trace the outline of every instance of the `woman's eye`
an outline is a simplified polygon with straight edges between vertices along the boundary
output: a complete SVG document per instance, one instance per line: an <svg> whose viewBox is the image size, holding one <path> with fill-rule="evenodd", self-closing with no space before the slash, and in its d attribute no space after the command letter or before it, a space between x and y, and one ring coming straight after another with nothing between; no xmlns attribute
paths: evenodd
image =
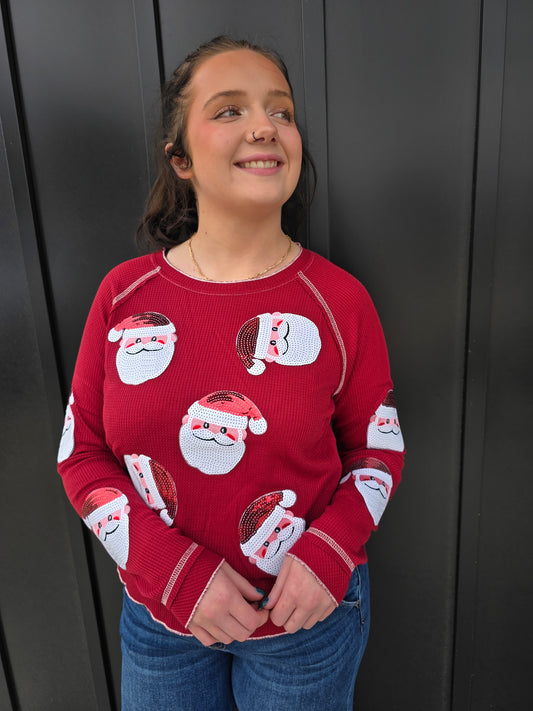
<svg viewBox="0 0 533 711"><path fill-rule="evenodd" d="M273 116L280 118L285 121L290 122L292 121L292 112L289 110L281 110L274 112Z"/></svg>
<svg viewBox="0 0 533 711"><path fill-rule="evenodd" d="M231 118L239 115L240 113L239 109L233 106L229 106L220 110L215 116L216 119L221 118Z"/></svg>

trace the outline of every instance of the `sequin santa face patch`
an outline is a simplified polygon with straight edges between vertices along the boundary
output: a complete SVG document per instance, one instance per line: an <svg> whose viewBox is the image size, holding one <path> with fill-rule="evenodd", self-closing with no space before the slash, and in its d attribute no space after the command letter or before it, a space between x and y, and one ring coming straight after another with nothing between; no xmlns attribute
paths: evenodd
<svg viewBox="0 0 533 711"><path fill-rule="evenodd" d="M310 320L298 314L274 312L261 314L249 320L241 327L237 336L236 345L238 355L250 374L259 376L266 368L265 363L275 362L281 365L300 366L313 363L317 358L321 348L321 342L317 326Z"/></svg>
<svg viewBox="0 0 533 711"><path fill-rule="evenodd" d="M138 493L148 507L154 510L168 526L172 525L177 512L177 495L175 483L168 471L159 463L145 455L124 455L125 463L129 474Z"/></svg>
<svg viewBox="0 0 533 711"><path fill-rule="evenodd" d="M278 575L285 555L303 533L305 529L305 519L296 516L287 508L296 502L296 495L294 491L287 489L266 494L253 501L246 509L241 518L239 526L240 547L244 555L248 557L249 562L256 565L262 570L273 575Z"/></svg>
<svg viewBox="0 0 533 711"><path fill-rule="evenodd" d="M404 443L402 433L400 427L394 394L391 389L385 399L370 420L367 431L367 447L375 449L386 449L400 452L404 450Z"/></svg>
<svg viewBox="0 0 533 711"><path fill-rule="evenodd" d="M75 422L72 407L74 403L74 397L71 393L66 409L64 423L58 453L57 462L60 463L68 459L74 450L75 445L74 434Z"/></svg>
<svg viewBox="0 0 533 711"><path fill-rule="evenodd" d="M129 515L130 508L127 497L118 489L110 487L103 487L90 492L83 505L81 514L85 523L93 532L119 567L126 569L129 552Z"/></svg>
<svg viewBox="0 0 533 711"><path fill-rule="evenodd" d="M267 430L267 423L255 404L243 395L233 391L216 391L192 404L183 418L179 436L180 449L184 458L188 464L206 474L215 475L226 474L236 466L244 455L246 447L245 442L249 429L252 434L261 435Z"/></svg>
<svg viewBox="0 0 533 711"><path fill-rule="evenodd" d="M353 480L355 487L363 497L367 508L376 526L377 526L389 500L393 484L392 477L388 468L384 463L377 459L373 458L366 458L356 462L353 466L353 470L341 479L340 485Z"/></svg>
<svg viewBox="0 0 533 711"><path fill-rule="evenodd" d="M121 381L126 384L137 385L158 377L165 371L172 359L177 338L174 324L162 314L151 312L145 312L128 317L109 331L108 338L109 342L120 342L116 356L116 366Z"/></svg>

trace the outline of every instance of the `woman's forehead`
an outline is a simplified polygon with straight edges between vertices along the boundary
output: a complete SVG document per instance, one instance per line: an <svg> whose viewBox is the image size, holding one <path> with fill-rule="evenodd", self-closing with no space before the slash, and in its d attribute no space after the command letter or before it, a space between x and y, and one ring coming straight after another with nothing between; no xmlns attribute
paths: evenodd
<svg viewBox="0 0 533 711"><path fill-rule="evenodd" d="M191 85L193 97L205 98L207 102L211 96L221 93L245 93L258 87L267 87L271 93L285 94L292 99L290 88L282 72L272 60L261 54L252 50L243 49L225 52L205 59L197 69L192 78Z"/></svg>

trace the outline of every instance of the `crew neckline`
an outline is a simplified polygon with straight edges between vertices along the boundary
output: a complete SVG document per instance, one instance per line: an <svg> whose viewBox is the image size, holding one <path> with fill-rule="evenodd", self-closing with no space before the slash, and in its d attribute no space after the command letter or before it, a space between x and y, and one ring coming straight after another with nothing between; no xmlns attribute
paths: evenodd
<svg viewBox="0 0 533 711"><path fill-rule="evenodd" d="M152 257L162 276L184 288L201 293L247 293L268 290L292 280L297 273L306 267L312 257L312 253L297 242L300 248L299 254L294 258L292 262L273 274L263 276L258 278L230 282L220 281L209 281L187 274L171 264L163 250L153 253Z"/></svg>

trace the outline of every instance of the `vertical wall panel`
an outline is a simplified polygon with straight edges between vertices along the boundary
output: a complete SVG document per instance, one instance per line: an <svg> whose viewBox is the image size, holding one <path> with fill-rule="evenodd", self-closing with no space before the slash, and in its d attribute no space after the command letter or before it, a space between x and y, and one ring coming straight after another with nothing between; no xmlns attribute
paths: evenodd
<svg viewBox="0 0 533 711"><path fill-rule="evenodd" d="M47 326L34 320L40 308L33 299L39 284L28 284L26 258L31 250L30 209L13 95L7 74L1 80L2 93L0 133L0 232L2 239L2 259L0 263L1 304L0 311L4 343L0 381L2 420L0 435L2 458L2 496L0 502L0 608L4 662L3 667L8 679L0 687L0 708L9 709L12 704L4 705L8 683L15 709L53 711L60 708L94 709L98 698L98 671L91 669L87 635L77 587L77 579L66 509L60 483L55 470L56 434L50 415L55 401L47 378L53 375L42 367L49 360L37 338ZM0 44L1 62L6 59L3 33Z"/></svg>
<svg viewBox="0 0 533 711"><path fill-rule="evenodd" d="M133 239L150 183L147 132L159 83L156 42L152 3L123 0L71 4L62 0L42 4L29 0L11 3L11 14L32 177L36 192L35 209L45 283L49 288L48 296L65 398L67 393L85 317L101 277L115 264L135 254ZM79 592L90 599L94 590L102 644L93 654L92 664L105 664L114 689L114 702L117 706L120 671L118 620L121 604L121 589L114 566L96 541L90 539L89 567L94 567L93 587ZM49 460L56 487L58 483L53 455ZM146 55L140 71L139 44ZM54 446L58 436L58 421L52 435ZM57 486L58 501L63 501L65 496ZM98 627L88 633L98 636Z"/></svg>
<svg viewBox="0 0 533 711"><path fill-rule="evenodd" d="M31 0L17 0L11 7L16 47L41 227L45 243L57 329L58 346L68 385L85 317L100 278L116 263L134 254L133 237L149 186L142 93L140 83L134 11L131 0L95 0L90 3L72 3L56 0L41 4Z"/></svg>
<svg viewBox="0 0 533 711"><path fill-rule="evenodd" d="M161 34L165 73L167 77L189 52L214 36L227 33L236 38L243 37L251 41L279 50L288 66L299 110L303 105L302 42L302 17L301 2L297 0L286 1L278 0L270 2L267 9L263 3L256 0L244 3L237 0L231 2L217 3L210 0L199 0L194 3L177 3L170 0L160 0L159 7L161 22Z"/></svg>
<svg viewBox="0 0 533 711"><path fill-rule="evenodd" d="M457 699L476 711L486 709L528 709L533 707L533 691L530 684L533 592L532 522L530 502L533 496L531 465L530 403L533 391L533 333L530 307L533 297L531 266L533 262L533 179L532 154L533 97L530 78L533 71L533 6L526 0L511 0L507 3L490 0L485 3L486 64L482 64L482 85L489 95L501 71L504 88L497 100L485 107L487 119L500 128L500 135L492 136L491 164L479 161L474 261L487 265L473 284L478 299L485 293L486 314L473 314L471 346L472 358L468 388L470 431L481 430L481 448L468 438L465 453L472 459L471 446L480 459L472 464L473 477L480 472L478 507L464 511L479 520L476 548L475 606L465 610L463 598L459 599L461 619L474 634L470 640L470 694ZM486 396L480 399L476 365L484 355ZM499 66L489 50L495 45L499 37ZM478 322L489 327L478 341ZM486 214L494 216L487 225Z"/></svg>
<svg viewBox="0 0 533 711"><path fill-rule="evenodd" d="M463 394L464 344L467 310L471 207L478 68L479 2L343 2L339 0L326 3L326 24L331 258L363 280L377 304L387 337L407 450L404 480L369 546L373 607L372 631L357 690L360 709L449 709L450 698Z"/></svg>

